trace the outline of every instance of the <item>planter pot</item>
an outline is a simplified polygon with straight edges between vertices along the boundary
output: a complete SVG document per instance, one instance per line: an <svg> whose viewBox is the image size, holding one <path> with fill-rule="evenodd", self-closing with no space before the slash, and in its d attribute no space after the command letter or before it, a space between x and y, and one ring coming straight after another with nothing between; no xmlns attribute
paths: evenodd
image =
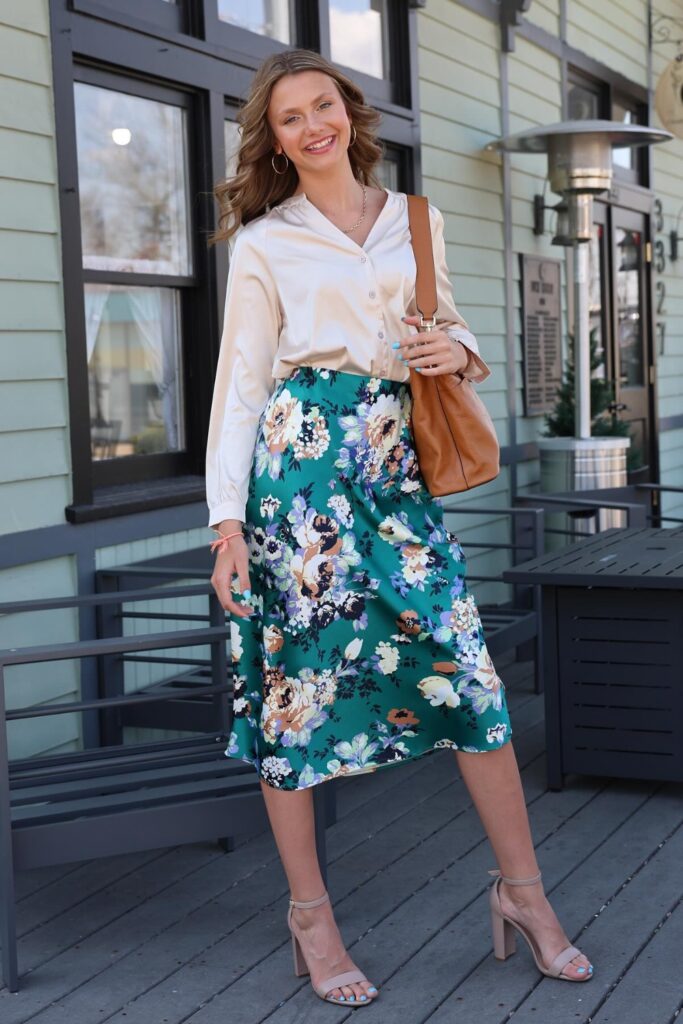
<svg viewBox="0 0 683 1024"><path fill-rule="evenodd" d="M588 439L555 437L538 439L540 458L540 489L542 493L568 492L602 488L625 486L627 481L626 454L631 441L630 437L595 437ZM617 510L601 509L596 516L573 513L552 513L546 515L547 526L555 529L568 530L579 536L589 535L614 527L626 527L626 513ZM552 550L562 547L571 541L570 537L550 534L547 547Z"/></svg>

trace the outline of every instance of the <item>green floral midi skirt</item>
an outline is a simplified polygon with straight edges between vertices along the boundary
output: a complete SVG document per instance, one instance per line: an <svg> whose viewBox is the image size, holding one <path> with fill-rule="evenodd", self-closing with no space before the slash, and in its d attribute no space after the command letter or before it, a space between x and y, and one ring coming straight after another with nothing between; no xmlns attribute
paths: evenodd
<svg viewBox="0 0 683 1024"><path fill-rule="evenodd" d="M411 435L409 385L385 379L301 366L289 378L279 381L259 421L244 530L249 549L253 616L231 620L231 652L234 675L233 723L226 754L252 763L266 784L289 791L416 758L441 746L477 753L496 749L511 739L511 729L503 685L488 653L477 608L466 582L466 558L457 538L445 530L441 502L429 494L420 475Z"/></svg>

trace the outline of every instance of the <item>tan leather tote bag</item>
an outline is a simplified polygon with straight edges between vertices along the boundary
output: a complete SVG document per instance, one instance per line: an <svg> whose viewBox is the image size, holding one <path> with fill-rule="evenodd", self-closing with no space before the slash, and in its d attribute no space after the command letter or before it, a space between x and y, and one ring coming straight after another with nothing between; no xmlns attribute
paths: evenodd
<svg viewBox="0 0 683 1024"><path fill-rule="evenodd" d="M459 374L424 376L410 369L410 384L412 395L412 429L420 469L429 492L434 496L441 496L470 489L496 478L500 471L500 450L494 426L489 414L471 382ZM408 195L408 208L411 239L417 267L416 290L416 305L421 318L421 330L429 331L436 328L437 294L428 203L427 197Z"/></svg>

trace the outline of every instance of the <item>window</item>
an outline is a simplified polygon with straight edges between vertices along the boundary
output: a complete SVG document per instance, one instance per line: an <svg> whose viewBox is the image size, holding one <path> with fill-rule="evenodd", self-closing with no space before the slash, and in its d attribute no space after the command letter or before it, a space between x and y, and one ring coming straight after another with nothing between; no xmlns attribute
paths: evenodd
<svg viewBox="0 0 683 1024"><path fill-rule="evenodd" d="M389 19L386 0L330 0L329 11L331 57L334 62L356 69L380 79L391 77L388 28Z"/></svg>
<svg viewBox="0 0 683 1024"><path fill-rule="evenodd" d="M621 179L643 184L646 179L646 147L617 147L612 150L612 158L615 175ZM617 94L613 96L611 114L612 120L619 121L625 124L647 124L647 110L643 105L629 99L621 97Z"/></svg>
<svg viewBox="0 0 683 1024"><path fill-rule="evenodd" d="M83 72L89 80L74 81L74 94L87 373L90 457L93 463L109 463L99 481L113 483L126 478L126 471L111 466L137 456L147 461L149 476L160 475L162 467L150 464L156 456L187 451L187 427L185 411L182 291L194 282L189 171L188 110L181 96L174 101L153 88L146 96L131 92L132 82L115 89L112 81L98 85L96 72Z"/></svg>
<svg viewBox="0 0 683 1024"><path fill-rule="evenodd" d="M569 86L568 99L568 119L587 120L601 118L600 105L600 92L598 88L594 88L582 83L574 83Z"/></svg>
<svg viewBox="0 0 683 1024"><path fill-rule="evenodd" d="M224 122L224 143L225 153L226 177L231 177L236 173L237 157L239 149L240 141L239 127L236 121L227 118Z"/></svg>
<svg viewBox="0 0 683 1024"><path fill-rule="evenodd" d="M218 0L218 18L222 21L248 30L257 34L289 44L295 39L295 12L292 0Z"/></svg>
<svg viewBox="0 0 683 1024"><path fill-rule="evenodd" d="M610 82L593 80L575 68L570 68L567 95L567 118L580 120L601 119L617 121L627 124L647 124L647 106L634 98L622 96ZM612 148L613 177L619 181L645 185L647 175L646 147L636 147L627 146Z"/></svg>

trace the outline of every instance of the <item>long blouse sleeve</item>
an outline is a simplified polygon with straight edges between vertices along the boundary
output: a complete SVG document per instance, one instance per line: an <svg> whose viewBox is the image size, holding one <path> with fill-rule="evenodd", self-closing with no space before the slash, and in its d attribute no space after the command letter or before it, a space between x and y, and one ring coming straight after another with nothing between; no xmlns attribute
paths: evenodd
<svg viewBox="0 0 683 1024"><path fill-rule="evenodd" d="M259 419L275 386L272 373L282 323L276 287L269 266L267 247L267 224L263 218L246 226L237 234L229 267L221 342L211 410L206 455L206 487L210 528L226 519L244 521L250 473Z"/></svg>
<svg viewBox="0 0 683 1024"><path fill-rule="evenodd" d="M456 308L446 258L443 216L436 206L429 204L438 304L437 317L439 324L450 336L459 341L469 350L469 360L462 374L477 384L490 376L491 370L479 354L478 343L473 333L469 330L468 325Z"/></svg>

